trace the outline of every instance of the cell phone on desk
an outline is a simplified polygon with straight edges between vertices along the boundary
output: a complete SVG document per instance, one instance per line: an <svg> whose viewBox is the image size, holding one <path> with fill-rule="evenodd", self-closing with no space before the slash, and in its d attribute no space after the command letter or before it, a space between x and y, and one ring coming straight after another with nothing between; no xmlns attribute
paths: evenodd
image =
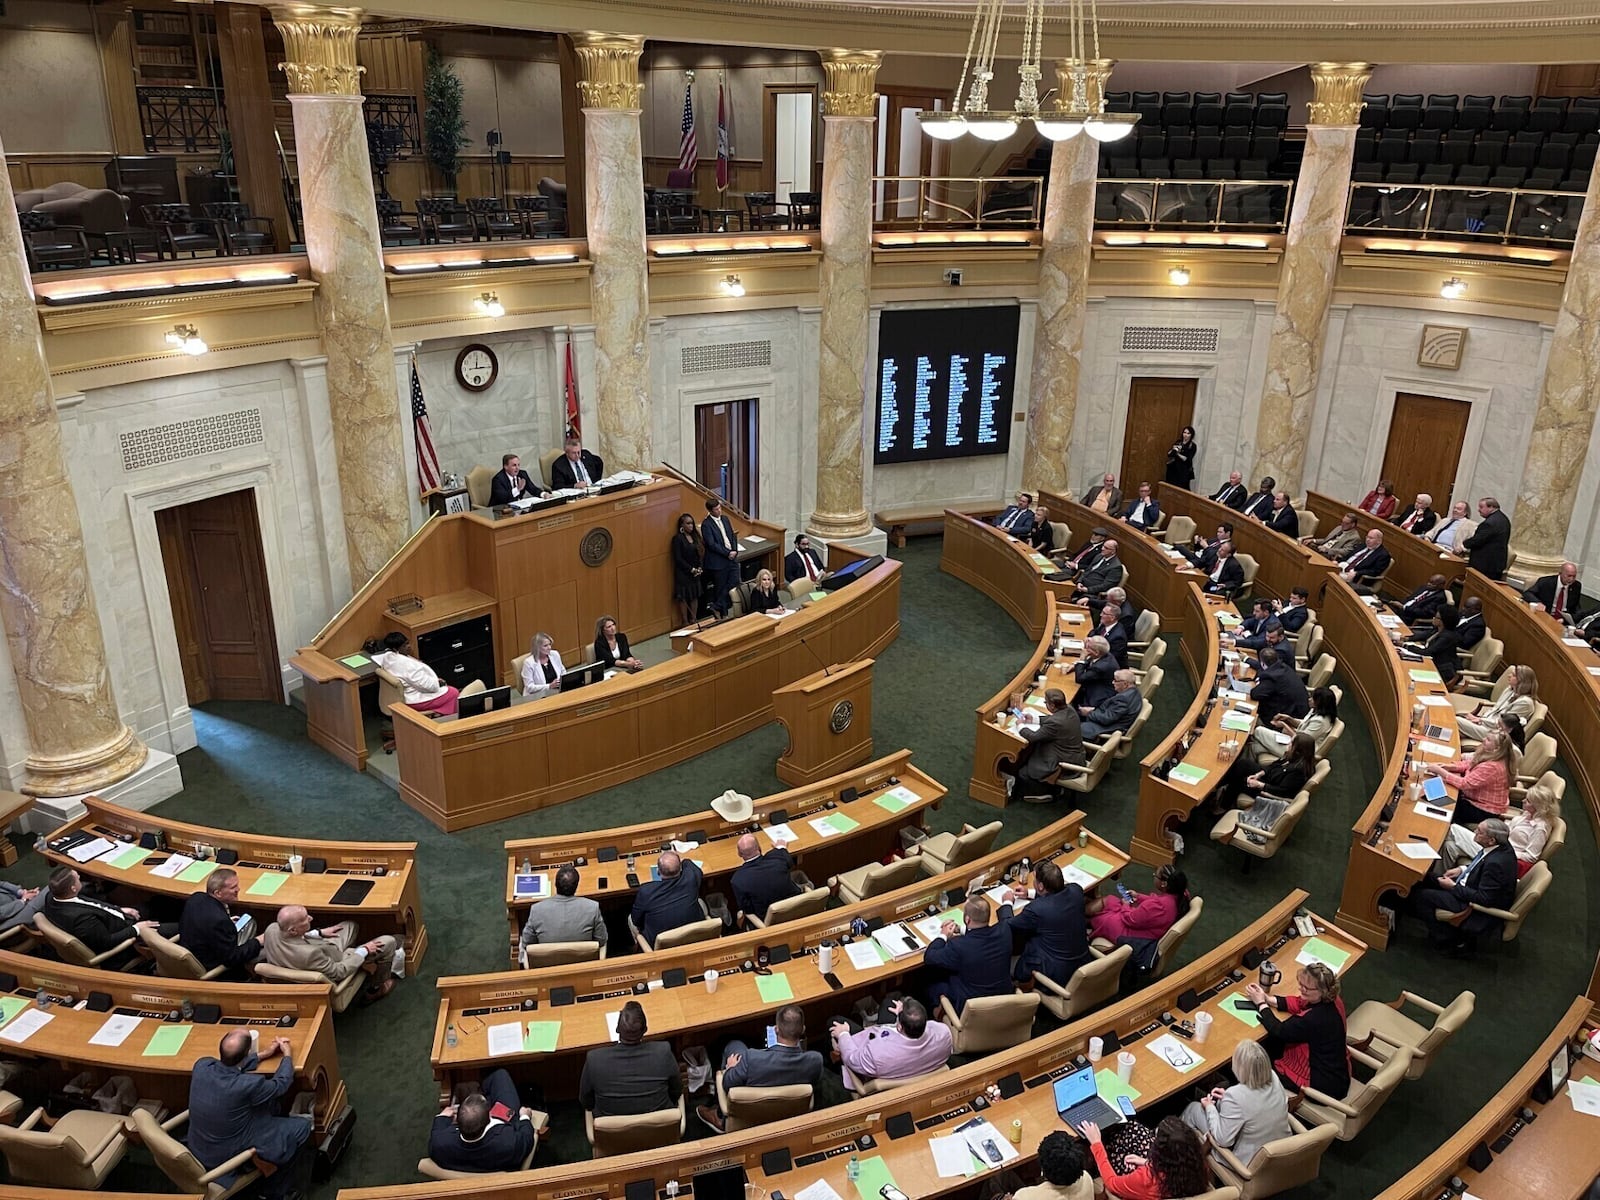
<svg viewBox="0 0 1600 1200"><path fill-rule="evenodd" d="M893 1184L884 1184L879 1190L880 1195L886 1200L908 1200L906 1194Z"/></svg>
<svg viewBox="0 0 1600 1200"><path fill-rule="evenodd" d="M1236 1010L1253 1013L1258 1011L1258 1005L1246 999L1233 1000L1233 1006Z"/></svg>
<svg viewBox="0 0 1600 1200"><path fill-rule="evenodd" d="M1136 1108L1131 1098L1125 1094L1118 1094L1117 1101L1119 1109L1124 1116L1131 1119L1136 1115Z"/></svg>
<svg viewBox="0 0 1600 1200"><path fill-rule="evenodd" d="M626 878L627 885L631 888L638 888L640 884L639 876L634 872L628 872Z"/></svg>
<svg viewBox="0 0 1600 1200"><path fill-rule="evenodd" d="M826 981L832 990L841 990L843 985L835 972L828 972L823 975L824 980Z"/></svg>

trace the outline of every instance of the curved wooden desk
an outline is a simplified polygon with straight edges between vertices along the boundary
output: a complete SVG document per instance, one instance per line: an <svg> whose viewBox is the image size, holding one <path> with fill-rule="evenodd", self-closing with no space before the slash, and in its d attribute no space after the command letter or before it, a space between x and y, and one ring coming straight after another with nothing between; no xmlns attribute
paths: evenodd
<svg viewBox="0 0 1600 1200"><path fill-rule="evenodd" d="M506 841L506 903L510 935L510 961L515 964L521 931L533 899L516 897L515 878L524 862L545 877L545 894L551 894L555 868L582 860L578 895L595 899L605 908L630 907L637 889L627 884L628 856L638 856L633 868L641 880L648 881L655 856L675 840L702 842L689 856L700 863L711 891L723 890L724 881L741 863L736 850L737 838L757 824L765 831L773 813L782 812L797 838L787 846L815 882L900 850L899 830L908 825L925 826L928 811L938 807L947 789L911 764L912 751L902 750L841 775L754 800L752 821L734 825L709 810L635 825L565 836ZM827 816L830 802L834 811L857 824L846 832L825 836L808 823ZM858 797L844 804L839 797L846 788L855 789ZM888 794L897 787L912 793L914 800ZM760 834L763 851L773 848L770 837ZM599 860L614 853L614 862Z"/></svg>
<svg viewBox="0 0 1600 1200"><path fill-rule="evenodd" d="M34 996L42 989L53 1001L46 1010L52 1019L20 1043L2 1042L5 1057L26 1060L56 1089L86 1067L98 1074L130 1074L141 1098L157 1099L174 1113L187 1107L190 1075L197 1060L216 1055L221 1037L235 1027L256 1029L264 1046L279 1035L290 1039L297 1089L315 1092L315 1126L320 1130L347 1105L334 1038L333 1015L327 986L232 984L142 976L83 968L0 951L0 973L16 977L17 984L6 996L29 997L22 1011L39 1009ZM141 1016L137 1024L120 1046L97 1045L90 1040L114 1013ZM179 1011L184 1001L221 1007L220 1025L167 1022L166 1015ZM189 1032L174 1053L152 1056L145 1052L156 1032L183 1023ZM72 1007L96 992L110 995L113 1010L107 1013ZM279 1026L280 1017L293 1017L293 1025ZM276 1061L263 1064L263 1071L276 1069Z"/></svg>
<svg viewBox="0 0 1600 1200"><path fill-rule="evenodd" d="M1071 600L1072 585L1045 582L1044 575L1056 570L1049 558L988 523L952 510L946 510L940 570L978 589L1006 611L1031 638L1040 639L1046 627L1045 593L1054 592L1062 603Z"/></svg>
<svg viewBox="0 0 1600 1200"><path fill-rule="evenodd" d="M1097 526L1107 528L1110 537L1118 542L1119 556L1128 570L1127 590L1139 607L1154 610L1160 614L1164 623L1178 619L1185 601L1184 586L1186 574L1197 574L1181 556L1175 556L1159 539L1144 531L1091 509L1068 496L1042 491L1039 498L1049 511L1051 520L1065 523L1071 530L1067 550L1075 550L1088 541L1091 530Z"/></svg>
<svg viewBox="0 0 1600 1200"><path fill-rule="evenodd" d="M1391 553L1392 564L1387 574L1386 592L1404 596L1419 588L1434 574L1442 574L1454 585L1459 583L1466 569L1465 559L1456 554L1442 551L1433 543L1334 498L1314 491L1308 491L1306 507L1318 516L1318 538L1328 536L1347 514L1355 516L1363 537L1368 530L1378 527L1384 534L1384 546Z"/></svg>
<svg viewBox="0 0 1600 1200"><path fill-rule="evenodd" d="M1209 1042L1190 1046L1210 1065L1225 1062L1238 1040L1259 1033L1221 1009L1221 1003L1244 985L1232 976L1248 950L1267 947L1280 965L1291 963L1306 941L1294 934L1290 919L1309 896L1296 890L1223 944L1138 993L1046 1035L943 1074L929 1084L864 1099L779 1122L676 1146L669 1155L656 1151L607 1158L601 1173L592 1161L563 1164L503 1184L463 1181L340 1190L340 1200L427 1200L472 1196L487 1200L571 1200L578 1197L623 1197L627 1184L641 1180L687 1180L697 1172L735 1164L746 1167L751 1184L791 1196L822 1178L843 1198L855 1194L845 1175L849 1145L863 1133L871 1133L878 1145L862 1156L882 1155L900 1187L916 1198L970 1191L973 1180L937 1178L925 1138L949 1131L972 1114L972 1102L991 1082L1017 1071L1029 1085L1021 1094L995 1104L983 1114L1004 1131L1014 1119L1023 1121L1022 1162L1028 1162L1044 1132L1060 1127L1049 1082L1086 1051L1088 1038L1113 1029L1131 1043L1139 1061L1131 1081L1148 1107L1197 1083L1196 1074L1181 1074L1158 1061L1147 1048L1154 1031L1139 1037L1188 988L1201 992L1204 1007L1216 1014ZM1323 921L1321 938L1349 956L1341 970L1346 974L1365 952L1362 943ZM895 1141L885 1133L885 1121L908 1112L919 1126L917 1134ZM761 1168L764 1152L789 1150L795 1165L770 1175Z"/></svg>
<svg viewBox="0 0 1600 1200"><path fill-rule="evenodd" d="M216 850L233 850L241 860L231 866L240 876L240 896L232 907L253 913L262 927L272 922L279 907L298 903L314 913L357 920L365 937L391 933L402 941L410 968L422 964L429 938L422 918L415 860L416 843L340 842L285 838L242 833L168 820L89 797L84 801L87 813L53 832L43 853L55 866L72 866L82 877L98 879L109 887L180 903L201 888L206 865L193 867L187 879L153 874L174 853L200 859L200 847L209 847L210 867L215 868ZM124 869L101 859L81 864L56 847L82 832L137 845L141 834L158 833L167 847ZM324 873L289 874L288 859L293 854L326 860ZM334 903L334 897L346 882L370 883L370 890L355 904Z"/></svg>
<svg viewBox="0 0 1600 1200"><path fill-rule="evenodd" d="M966 865L874 898L764 930L753 930L680 948L564 966L440 979L441 999L431 1057L444 1095L461 1078L480 1078L484 1070L496 1065L536 1078L553 1095L572 1096L584 1054L607 1041L606 1013L615 1013L641 983L649 987L639 998L650 1020L651 1036L686 1044L709 1037L715 1030L760 1032L778 1004L792 1000L806 1009L815 1032L860 994L884 986L921 966L922 950L868 967L855 968L842 947L835 950L833 969L843 988L834 992L818 972L814 953L821 942L847 936L856 917L876 917L887 923L916 920L959 906L942 903L951 893L964 899L972 880L999 881L1007 868L1025 856L1039 862L1054 860L1066 868L1091 855L1089 877L1104 878L1122 870L1128 859L1115 847L1090 835L1086 848L1078 845L1084 814L1076 813ZM489 1056L487 1026L520 1020L561 1023L553 1052ZM757 975L741 969L763 946L789 946L795 958L773 970L787 981L787 996L763 996ZM555 1008L549 999L552 987L575 987L579 1002ZM684 969L688 985L669 989L660 985L665 971ZM702 976L709 968L724 973L716 993L708 995ZM445 1033L454 1022L459 1044L449 1047ZM522 1010L524 999L540 1002L536 1010Z"/></svg>
<svg viewBox="0 0 1600 1200"><path fill-rule="evenodd" d="M1198 530L1213 531L1221 523L1233 524L1235 550L1256 559L1258 571L1253 590L1283 599L1295 585L1307 587L1312 608L1320 608L1321 590L1330 577L1337 578L1337 568L1333 562L1303 546L1299 542L1206 497L1163 483L1159 487L1160 506L1171 515L1187 515L1195 521Z"/></svg>

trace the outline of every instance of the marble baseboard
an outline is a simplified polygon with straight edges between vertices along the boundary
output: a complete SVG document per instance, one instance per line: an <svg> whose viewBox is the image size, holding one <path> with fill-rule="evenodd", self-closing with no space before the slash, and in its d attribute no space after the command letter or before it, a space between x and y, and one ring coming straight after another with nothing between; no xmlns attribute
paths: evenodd
<svg viewBox="0 0 1600 1200"><path fill-rule="evenodd" d="M183 782L177 760L174 756L152 748L143 766L127 778L106 788L76 796L40 798L17 825L30 834L47 833L86 813L83 799L92 794L108 802L142 812L183 790Z"/></svg>

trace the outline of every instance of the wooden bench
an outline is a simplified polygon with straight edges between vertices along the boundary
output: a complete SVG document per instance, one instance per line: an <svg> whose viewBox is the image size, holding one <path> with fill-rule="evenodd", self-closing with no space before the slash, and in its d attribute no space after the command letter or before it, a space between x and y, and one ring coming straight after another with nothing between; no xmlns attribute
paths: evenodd
<svg viewBox="0 0 1600 1200"><path fill-rule="evenodd" d="M970 501L946 505L908 506L880 510L875 513L875 524L887 529L889 542L896 547L904 547L910 526L936 526L942 530L944 514L947 510L975 517L987 516L1001 511L1004 505L999 502ZM930 529L923 532L934 532Z"/></svg>

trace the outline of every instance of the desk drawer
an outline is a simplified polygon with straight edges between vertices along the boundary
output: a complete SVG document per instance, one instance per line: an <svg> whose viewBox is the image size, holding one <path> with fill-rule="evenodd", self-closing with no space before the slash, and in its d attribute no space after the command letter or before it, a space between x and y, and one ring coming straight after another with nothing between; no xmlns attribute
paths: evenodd
<svg viewBox="0 0 1600 1200"><path fill-rule="evenodd" d="M486 686L492 687L499 681L495 670L492 645L484 645L426 660L444 684L460 688L476 679L483 681Z"/></svg>
<svg viewBox="0 0 1600 1200"><path fill-rule="evenodd" d="M492 656L492 625L490 616L485 615L466 620L419 636L417 640L418 657L441 670L435 663L478 648L486 648Z"/></svg>

